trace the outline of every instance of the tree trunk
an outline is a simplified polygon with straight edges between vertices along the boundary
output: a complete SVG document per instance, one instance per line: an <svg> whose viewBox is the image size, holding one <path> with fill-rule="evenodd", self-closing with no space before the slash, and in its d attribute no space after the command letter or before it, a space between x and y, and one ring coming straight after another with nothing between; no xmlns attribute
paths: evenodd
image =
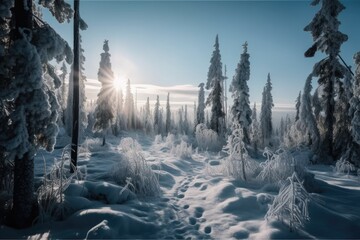
<svg viewBox="0 0 360 240"><path fill-rule="evenodd" d="M21 158L15 158L14 179L13 204L11 220L13 226L17 228L23 228L31 225L34 216L33 215L34 193L34 161L33 156L27 153Z"/></svg>
<svg viewBox="0 0 360 240"><path fill-rule="evenodd" d="M72 133L71 156L71 161L70 172L72 173L76 171L77 167L78 148L79 128L79 94L80 64L80 60L79 56L80 52L79 43L80 45L79 38L79 0L74 0L74 52L73 75L73 110Z"/></svg>
<svg viewBox="0 0 360 240"><path fill-rule="evenodd" d="M10 217L10 223L15 227L20 228L29 227L33 219L34 187L34 163L33 156L29 153L25 153L22 158L15 157L14 178L13 199L12 214ZM32 0L15 0L15 4L13 10L13 20L15 23L15 32L11 35L12 41L23 38L23 34L20 34L20 29L26 29L31 32L33 28L32 13ZM19 70L16 65L13 69L14 76L16 77L20 69Z"/></svg>
<svg viewBox="0 0 360 240"><path fill-rule="evenodd" d="M103 137L103 141L102 146L105 146L106 142L106 138L104 133Z"/></svg>

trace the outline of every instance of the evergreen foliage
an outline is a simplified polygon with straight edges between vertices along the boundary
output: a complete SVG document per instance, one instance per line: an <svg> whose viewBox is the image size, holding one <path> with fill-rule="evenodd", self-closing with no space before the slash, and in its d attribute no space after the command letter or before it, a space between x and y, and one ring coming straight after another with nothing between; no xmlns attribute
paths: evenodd
<svg viewBox="0 0 360 240"><path fill-rule="evenodd" d="M100 65L98 73L98 79L102 86L98 95L97 101L97 105L95 109L95 118L94 131L103 131L103 146L106 142L105 136L106 132L109 128L114 117L114 111L111 102L114 92L113 82L114 76L111 67L109 48L108 44L108 40L104 40L103 51L105 52L101 53L101 58Z"/></svg>
<svg viewBox="0 0 360 240"><path fill-rule="evenodd" d="M347 35L340 32L339 29L340 22L337 18L339 14L345 7L341 4L339 0L315 0L311 2L314 7L321 2L321 7L319 11L308 25L304 29L312 34L314 45L305 52L305 57L313 57L316 51L320 51L326 54L328 56L315 64L312 73L313 76L318 78L318 83L322 88L322 92L320 100L321 106L324 113L324 130L321 147L323 153L329 156L333 156L334 131L336 121L335 116L335 106L336 102L335 98L342 90L342 81L345 76L346 68L340 64L338 57L341 45L348 39Z"/></svg>
<svg viewBox="0 0 360 240"><path fill-rule="evenodd" d="M231 110L232 114L233 122L238 122L243 129L243 135L244 139L243 139L246 144L250 143L249 133L249 129L252 121L251 118L252 112L250 107L249 94L249 88L247 82L250 78L250 68L249 55L247 51L247 47L248 45L246 41L243 46L244 49L241 55L240 61L237 66L236 72L229 89L232 94L233 100L233 104Z"/></svg>
<svg viewBox="0 0 360 240"><path fill-rule="evenodd" d="M264 147L269 146L272 136L273 132L272 119L272 114L273 100L271 92L272 88L270 73L269 73L267 78L267 82L264 88L262 95L262 101L260 119L260 137L261 135L260 143L262 147Z"/></svg>

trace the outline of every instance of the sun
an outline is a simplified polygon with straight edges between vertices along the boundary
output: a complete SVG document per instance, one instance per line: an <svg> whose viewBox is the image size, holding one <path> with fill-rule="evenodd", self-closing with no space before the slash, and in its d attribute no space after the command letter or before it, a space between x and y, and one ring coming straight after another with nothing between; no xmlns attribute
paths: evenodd
<svg viewBox="0 0 360 240"><path fill-rule="evenodd" d="M115 78L113 82L113 86L117 92L118 91L121 89L121 82L120 78Z"/></svg>

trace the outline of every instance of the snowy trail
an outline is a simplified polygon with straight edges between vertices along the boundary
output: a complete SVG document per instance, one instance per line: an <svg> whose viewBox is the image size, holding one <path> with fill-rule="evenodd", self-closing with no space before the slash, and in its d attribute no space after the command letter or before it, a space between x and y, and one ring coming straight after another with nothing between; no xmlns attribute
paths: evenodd
<svg viewBox="0 0 360 240"><path fill-rule="evenodd" d="M151 156L148 157L151 159L167 159L175 160L171 163L160 163L163 167L169 165L174 168L165 167L163 171L167 171L171 174L176 175L175 180L170 189L168 185L162 187L163 195L161 201L166 202L166 205L164 211L164 227L160 232L158 238L192 238L198 239L211 238L211 226L206 225L206 218L203 217L205 210L201 205L202 197L197 195L193 195L193 192L197 190L203 191L207 189L207 184L201 185L205 180L204 169L205 171L205 163L203 157L198 155L192 159L178 159L169 152L167 152L162 149L150 148Z"/></svg>

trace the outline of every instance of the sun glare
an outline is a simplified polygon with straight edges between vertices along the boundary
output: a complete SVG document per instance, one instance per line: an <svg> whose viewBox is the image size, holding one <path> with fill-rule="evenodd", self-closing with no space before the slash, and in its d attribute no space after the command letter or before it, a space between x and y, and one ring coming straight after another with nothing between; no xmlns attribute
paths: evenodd
<svg viewBox="0 0 360 240"><path fill-rule="evenodd" d="M119 91L121 87L121 82L119 78L115 78L117 79L114 79L113 84L116 91Z"/></svg>

